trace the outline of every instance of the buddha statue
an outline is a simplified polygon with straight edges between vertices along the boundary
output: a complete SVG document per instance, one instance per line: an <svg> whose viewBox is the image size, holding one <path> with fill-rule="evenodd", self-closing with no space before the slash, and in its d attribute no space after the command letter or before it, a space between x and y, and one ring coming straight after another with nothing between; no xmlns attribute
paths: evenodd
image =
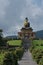
<svg viewBox="0 0 43 65"><path fill-rule="evenodd" d="M24 25L24 27L30 27L30 23L28 22L28 18L25 18Z"/></svg>

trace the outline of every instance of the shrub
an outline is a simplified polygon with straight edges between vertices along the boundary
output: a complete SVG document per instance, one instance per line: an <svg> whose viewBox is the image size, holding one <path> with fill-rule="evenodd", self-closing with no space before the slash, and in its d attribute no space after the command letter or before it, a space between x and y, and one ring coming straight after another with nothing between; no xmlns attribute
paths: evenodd
<svg viewBox="0 0 43 65"><path fill-rule="evenodd" d="M31 46L30 48L30 52L32 52L34 48L34 46Z"/></svg>
<svg viewBox="0 0 43 65"><path fill-rule="evenodd" d="M40 60L39 65L43 65L43 56Z"/></svg>
<svg viewBox="0 0 43 65"><path fill-rule="evenodd" d="M33 49L32 53L34 59L36 55L36 52L37 54L39 50L35 49Z"/></svg>
<svg viewBox="0 0 43 65"><path fill-rule="evenodd" d="M39 63L39 62L42 57L42 52L41 54L40 52L36 54L35 58L37 63Z"/></svg>
<svg viewBox="0 0 43 65"><path fill-rule="evenodd" d="M24 52L24 49L22 48L17 48L15 52L16 52L16 56L17 54L19 61L22 57Z"/></svg>
<svg viewBox="0 0 43 65"><path fill-rule="evenodd" d="M16 55L12 54L14 53L7 52L9 53L6 53L4 58L3 61L3 65L17 65L18 64L17 61Z"/></svg>
<svg viewBox="0 0 43 65"><path fill-rule="evenodd" d="M41 43L41 46L43 46L43 43Z"/></svg>
<svg viewBox="0 0 43 65"><path fill-rule="evenodd" d="M36 46L39 46L39 44L36 44Z"/></svg>
<svg viewBox="0 0 43 65"><path fill-rule="evenodd" d="M36 61L38 64L43 55L43 51L40 49L34 49L32 53L33 57Z"/></svg>

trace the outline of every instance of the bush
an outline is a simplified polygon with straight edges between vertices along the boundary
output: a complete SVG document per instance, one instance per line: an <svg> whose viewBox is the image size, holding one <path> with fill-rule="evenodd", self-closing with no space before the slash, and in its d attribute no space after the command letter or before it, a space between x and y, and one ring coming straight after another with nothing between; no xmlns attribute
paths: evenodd
<svg viewBox="0 0 43 65"><path fill-rule="evenodd" d="M33 49L32 53L34 59L36 55L36 52L37 54L39 50L35 49Z"/></svg>
<svg viewBox="0 0 43 65"><path fill-rule="evenodd" d="M39 44L36 44L36 46L39 46Z"/></svg>
<svg viewBox="0 0 43 65"><path fill-rule="evenodd" d="M42 47L38 48L39 46L43 46L43 42L42 44L39 40L39 42L34 41L32 44L32 48L31 46L30 50L32 53L33 57L39 65L43 65L43 61L41 60L43 60L42 55L43 57L43 49L41 48Z"/></svg>
<svg viewBox="0 0 43 65"><path fill-rule="evenodd" d="M43 46L43 43L41 43L41 46Z"/></svg>
<svg viewBox="0 0 43 65"><path fill-rule="evenodd" d="M36 54L35 58L37 63L39 63L40 59L41 59L43 54L40 52Z"/></svg>
<svg viewBox="0 0 43 65"><path fill-rule="evenodd" d="M43 65L43 56L40 60L39 65Z"/></svg>
<svg viewBox="0 0 43 65"><path fill-rule="evenodd" d="M38 64L43 55L43 51L40 49L34 49L32 53L33 57L36 61Z"/></svg>
<svg viewBox="0 0 43 65"><path fill-rule="evenodd" d="M15 50L17 57L18 55L18 59L19 61L22 57L24 52L24 49L22 48L17 48L16 51Z"/></svg>
<svg viewBox="0 0 43 65"><path fill-rule="evenodd" d="M34 46L31 46L30 48L30 52L32 52L34 48Z"/></svg>
<svg viewBox="0 0 43 65"><path fill-rule="evenodd" d="M6 53L4 58L3 61L3 65L18 65L17 60L16 54L15 56L13 53L7 52L9 53Z"/></svg>

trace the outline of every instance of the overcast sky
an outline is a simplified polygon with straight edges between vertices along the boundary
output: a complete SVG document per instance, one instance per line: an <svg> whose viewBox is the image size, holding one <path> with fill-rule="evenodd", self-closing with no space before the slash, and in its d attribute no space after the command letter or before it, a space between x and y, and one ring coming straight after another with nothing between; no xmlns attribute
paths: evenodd
<svg viewBox="0 0 43 65"><path fill-rule="evenodd" d="M0 29L3 29L4 35L8 35L17 34L17 33L23 25L25 17L28 17L30 23L32 28L33 28L34 31L41 30L43 30L43 0L0 0Z"/></svg>

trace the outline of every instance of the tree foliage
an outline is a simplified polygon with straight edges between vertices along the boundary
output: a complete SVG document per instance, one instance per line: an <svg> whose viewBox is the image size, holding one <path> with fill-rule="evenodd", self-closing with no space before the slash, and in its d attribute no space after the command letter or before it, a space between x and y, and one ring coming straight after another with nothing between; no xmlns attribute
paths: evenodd
<svg viewBox="0 0 43 65"><path fill-rule="evenodd" d="M3 65L18 65L17 60L17 58L15 54L9 52L7 53L6 53L3 61Z"/></svg>
<svg viewBox="0 0 43 65"><path fill-rule="evenodd" d="M0 46L2 46L6 45L6 43L3 37L3 31L4 30L0 29Z"/></svg>

